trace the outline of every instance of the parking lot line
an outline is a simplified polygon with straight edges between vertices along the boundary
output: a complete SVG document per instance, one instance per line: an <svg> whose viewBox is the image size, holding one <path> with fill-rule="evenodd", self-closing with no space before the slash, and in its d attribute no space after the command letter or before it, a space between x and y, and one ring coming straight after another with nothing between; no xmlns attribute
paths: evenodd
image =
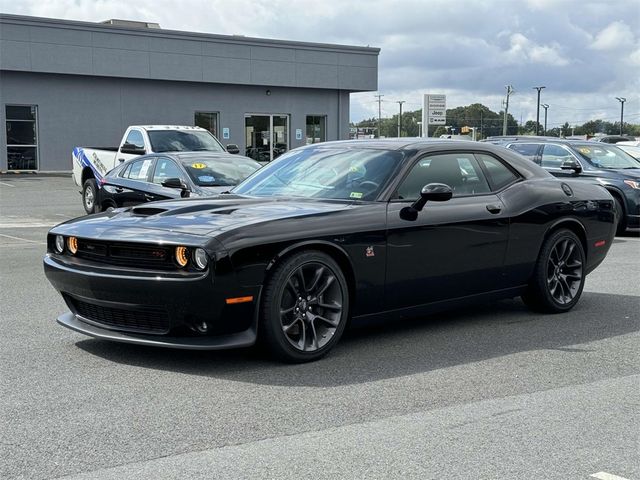
<svg viewBox="0 0 640 480"><path fill-rule="evenodd" d="M41 245L46 245L46 242L40 242L26 239L9 235L4 234L0 234L0 237L3 237L24 242L26 242Z"/></svg>
<svg viewBox="0 0 640 480"><path fill-rule="evenodd" d="M628 480L626 478L612 474L605 472L598 472L591 475L590 474L591 477L596 478L600 480Z"/></svg>
<svg viewBox="0 0 640 480"><path fill-rule="evenodd" d="M9 186L7 187L15 188L15 185L9 184L4 182L0 182L0 185Z"/></svg>

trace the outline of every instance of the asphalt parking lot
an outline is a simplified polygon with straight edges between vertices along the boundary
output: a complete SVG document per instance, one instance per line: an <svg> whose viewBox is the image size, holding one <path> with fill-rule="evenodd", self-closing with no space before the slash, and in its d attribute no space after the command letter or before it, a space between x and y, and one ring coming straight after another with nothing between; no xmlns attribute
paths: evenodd
<svg viewBox="0 0 640 480"><path fill-rule="evenodd" d="M638 452L640 441L640 236L636 233L617 238L605 262L588 279L580 304L568 314L549 316L530 313L518 299L405 322L350 331L328 358L311 364L293 366L276 363L251 350L216 352L169 351L93 340L58 326L54 319L67 308L46 280L41 267L48 227L84 212L70 177L0 176L0 306L1 310L0 361L0 478L63 478L110 479L135 478L258 478L579 479L606 478L603 472L626 479L640 479Z"/></svg>

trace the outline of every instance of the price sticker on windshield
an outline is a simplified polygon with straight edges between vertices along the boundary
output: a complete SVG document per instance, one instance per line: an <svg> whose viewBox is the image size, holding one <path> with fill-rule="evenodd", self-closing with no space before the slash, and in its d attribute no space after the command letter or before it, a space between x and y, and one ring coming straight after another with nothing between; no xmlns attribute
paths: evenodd
<svg viewBox="0 0 640 480"><path fill-rule="evenodd" d="M193 163L191 166L192 168L197 169L202 169L206 168L206 164L202 163Z"/></svg>
<svg viewBox="0 0 640 480"><path fill-rule="evenodd" d="M578 149L580 153L587 154L591 153L591 150L589 148L583 147L578 148Z"/></svg>
<svg viewBox="0 0 640 480"><path fill-rule="evenodd" d="M350 198L359 199L361 199L363 195L363 193L361 192L351 192L350 194Z"/></svg>

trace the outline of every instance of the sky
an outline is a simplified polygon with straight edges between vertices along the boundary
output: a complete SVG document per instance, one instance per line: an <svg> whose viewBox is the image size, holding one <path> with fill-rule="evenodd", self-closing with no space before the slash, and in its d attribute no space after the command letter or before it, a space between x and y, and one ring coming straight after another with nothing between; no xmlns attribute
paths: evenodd
<svg viewBox="0 0 640 480"><path fill-rule="evenodd" d="M620 121L620 103L615 97L624 97L625 122L640 124L640 0L275 0L0 0L0 12L81 21L100 21L112 18L155 22L167 29L288 40L376 47L380 49L377 92L351 94L351 122L378 116L378 106L374 94L383 94L382 116L390 116L398 112L398 101L405 101L403 111L419 110L424 93L447 94L447 109L480 102L496 112L502 110L507 85L513 85L515 93L510 96L509 112L519 121L535 120L537 96L534 86L542 86L541 103L548 104L548 129L564 124L578 125L593 119Z"/></svg>

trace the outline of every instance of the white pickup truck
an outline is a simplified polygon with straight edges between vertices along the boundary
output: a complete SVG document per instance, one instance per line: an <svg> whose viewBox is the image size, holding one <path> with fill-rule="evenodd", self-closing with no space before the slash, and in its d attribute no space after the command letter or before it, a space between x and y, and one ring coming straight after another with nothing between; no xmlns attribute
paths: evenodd
<svg viewBox="0 0 640 480"><path fill-rule="evenodd" d="M152 126L129 126L125 132L119 147L107 148L77 147L73 148L73 179L77 186L81 188L83 205L87 213L95 213L98 208L95 201L100 183L106 173L122 162L141 155L153 153L184 151L206 151L238 153L239 149L236 145L230 144L226 148L207 130L199 127L187 126L176 126L154 125Z"/></svg>

